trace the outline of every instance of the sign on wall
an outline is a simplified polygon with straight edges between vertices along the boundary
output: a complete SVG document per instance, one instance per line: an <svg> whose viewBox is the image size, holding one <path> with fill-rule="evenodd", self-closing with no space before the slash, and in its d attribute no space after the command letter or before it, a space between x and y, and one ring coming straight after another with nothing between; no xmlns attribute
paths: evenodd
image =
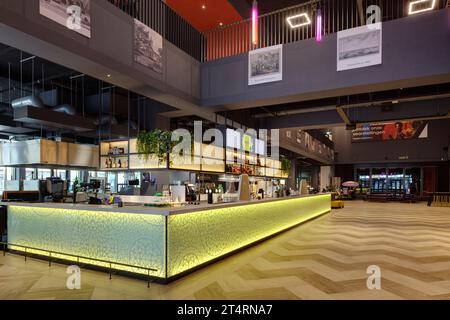
<svg viewBox="0 0 450 320"><path fill-rule="evenodd" d="M341 71L365 67L382 64L382 22L368 25L338 32L337 39L337 71Z"/></svg>
<svg viewBox="0 0 450 320"><path fill-rule="evenodd" d="M134 22L134 61L152 70L157 73L162 74L163 72L163 41L162 36L152 29L146 25L139 21L135 19Z"/></svg>
<svg viewBox="0 0 450 320"><path fill-rule="evenodd" d="M283 46L279 45L255 50L249 52L249 80L248 85L254 85L278 81L282 81L282 75L283 71L282 64L282 52Z"/></svg>
<svg viewBox="0 0 450 320"><path fill-rule="evenodd" d="M352 142L386 141L393 140L405 140L421 138L428 138L428 124L423 121L397 121L399 122L387 123L381 123L363 124L357 125L357 129L352 131Z"/></svg>
<svg viewBox="0 0 450 320"><path fill-rule="evenodd" d="M45 0L40 0L40 14L80 34L89 38L91 37L90 0L71 0L67 1Z"/></svg>

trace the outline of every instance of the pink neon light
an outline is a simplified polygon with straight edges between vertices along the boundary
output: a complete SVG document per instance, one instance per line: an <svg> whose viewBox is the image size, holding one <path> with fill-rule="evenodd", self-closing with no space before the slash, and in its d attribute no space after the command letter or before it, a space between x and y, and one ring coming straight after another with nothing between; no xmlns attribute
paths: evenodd
<svg viewBox="0 0 450 320"><path fill-rule="evenodd" d="M322 41L323 29L323 20L321 11L320 8L317 12L316 23L316 42L320 42Z"/></svg>
<svg viewBox="0 0 450 320"><path fill-rule="evenodd" d="M253 2L252 11L252 42L255 47L258 43L258 13L257 2L255 1Z"/></svg>

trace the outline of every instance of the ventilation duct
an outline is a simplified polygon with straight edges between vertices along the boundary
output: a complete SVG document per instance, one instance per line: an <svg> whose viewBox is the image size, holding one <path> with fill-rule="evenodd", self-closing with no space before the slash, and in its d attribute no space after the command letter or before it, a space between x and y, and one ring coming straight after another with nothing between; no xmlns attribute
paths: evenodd
<svg viewBox="0 0 450 320"><path fill-rule="evenodd" d="M70 115L74 115L76 114L76 110L75 107L72 106L67 104L62 105L58 106L53 109L52 110L56 112L64 113Z"/></svg>
<svg viewBox="0 0 450 320"><path fill-rule="evenodd" d="M98 118L98 119L94 121L94 124L100 126L108 124L117 125L118 125L118 122L116 118L109 115L103 115Z"/></svg>
<svg viewBox="0 0 450 320"><path fill-rule="evenodd" d="M44 105L42 101L39 97L35 96L26 96L28 97L23 97L12 101L11 104L14 109L22 107L27 107L29 106L39 108L44 108Z"/></svg>
<svg viewBox="0 0 450 320"><path fill-rule="evenodd" d="M125 120L126 121L123 121L119 124L121 125L128 128L128 124L130 128L130 129L137 130L138 128L138 127L137 123L133 121L129 121L129 122Z"/></svg>

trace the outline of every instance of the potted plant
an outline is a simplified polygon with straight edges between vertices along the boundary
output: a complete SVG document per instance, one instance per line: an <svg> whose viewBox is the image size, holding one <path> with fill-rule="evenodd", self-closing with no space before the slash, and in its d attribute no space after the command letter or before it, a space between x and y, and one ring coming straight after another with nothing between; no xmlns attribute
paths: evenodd
<svg viewBox="0 0 450 320"><path fill-rule="evenodd" d="M281 160L281 170L283 173L288 175L290 172L292 166L292 162L287 158L286 157L282 157Z"/></svg>
<svg viewBox="0 0 450 320"><path fill-rule="evenodd" d="M172 135L171 132L158 129L155 129L151 131L142 131L138 134L137 141L137 150L141 159L148 160L152 156L156 156L161 164L165 160L167 155L171 150L173 146L173 142L171 140Z"/></svg>

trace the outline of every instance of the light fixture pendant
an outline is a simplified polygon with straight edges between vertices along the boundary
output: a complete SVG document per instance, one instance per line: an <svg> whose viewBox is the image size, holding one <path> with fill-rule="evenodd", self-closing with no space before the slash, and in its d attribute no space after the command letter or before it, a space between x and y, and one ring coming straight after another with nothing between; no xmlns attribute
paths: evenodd
<svg viewBox="0 0 450 320"><path fill-rule="evenodd" d="M322 41L323 33L323 18L321 9L319 7L316 12L316 42L320 42Z"/></svg>
<svg viewBox="0 0 450 320"><path fill-rule="evenodd" d="M258 35L259 31L258 20L258 4L256 0L253 0L252 9L252 13L251 11L252 17L252 43L254 47L257 47L258 43Z"/></svg>

